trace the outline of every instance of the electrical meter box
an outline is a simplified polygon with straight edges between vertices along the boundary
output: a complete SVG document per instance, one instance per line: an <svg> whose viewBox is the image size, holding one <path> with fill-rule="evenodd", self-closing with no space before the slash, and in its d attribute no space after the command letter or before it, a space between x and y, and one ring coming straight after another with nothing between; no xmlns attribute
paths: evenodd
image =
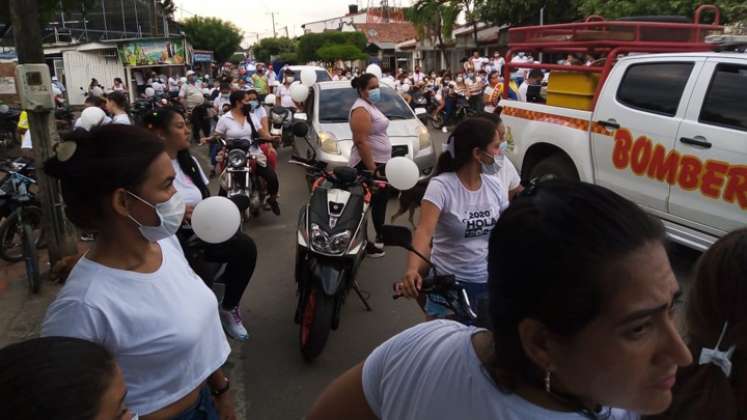
<svg viewBox="0 0 747 420"><path fill-rule="evenodd" d="M16 82L21 100L22 109L34 111L49 110L54 109L54 102L49 67L45 64L21 64L16 67Z"/></svg>

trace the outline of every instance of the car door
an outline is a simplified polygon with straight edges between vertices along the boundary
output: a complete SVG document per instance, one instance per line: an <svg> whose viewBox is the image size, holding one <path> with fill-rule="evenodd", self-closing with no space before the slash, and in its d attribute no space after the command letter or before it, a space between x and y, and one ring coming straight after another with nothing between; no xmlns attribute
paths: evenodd
<svg viewBox="0 0 747 420"><path fill-rule="evenodd" d="M747 225L747 59L719 57L707 60L677 137L676 148L681 160L679 182L673 185L669 200L670 213L691 223L694 228L718 235Z"/></svg>
<svg viewBox="0 0 747 420"><path fill-rule="evenodd" d="M696 57L653 56L647 57L638 57L633 60L623 60L615 66L604 86L592 118L591 143L596 183L616 191L651 211L661 214L666 213L668 196L677 171L667 160L668 154L673 148L678 129L704 59Z"/></svg>

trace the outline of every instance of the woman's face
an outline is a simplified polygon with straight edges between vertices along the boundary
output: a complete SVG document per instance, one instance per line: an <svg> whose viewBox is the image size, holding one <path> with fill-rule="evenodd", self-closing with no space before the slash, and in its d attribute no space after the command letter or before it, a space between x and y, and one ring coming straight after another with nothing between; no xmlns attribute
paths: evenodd
<svg viewBox="0 0 747 420"><path fill-rule="evenodd" d="M366 89L361 90L361 95L363 99L368 99L369 97L369 91L374 90L372 89L377 89L380 87L378 78L374 77L372 77L368 82Z"/></svg>
<svg viewBox="0 0 747 420"><path fill-rule="evenodd" d="M189 138L191 133L189 126L181 115L176 114L172 119L168 126L168 129L165 134L164 138L164 142L168 150L176 150L178 151L188 149L190 146Z"/></svg>
<svg viewBox="0 0 747 420"><path fill-rule="evenodd" d="M148 167L146 177L144 181L136 191L130 191L135 194L152 205L168 201L176 192L174 185L175 172L171 163L170 157L164 152L159 155ZM126 211L132 217L143 225L156 226L160 224L160 220L153 207L149 206L136 198L131 196L125 192L122 192L125 202Z"/></svg>
<svg viewBox="0 0 747 420"><path fill-rule="evenodd" d="M116 365L115 370L114 377L109 387L105 392L100 401L100 408L95 420L129 420L133 417L133 413L125 406L124 402L127 390L122 372L120 368Z"/></svg>
<svg viewBox="0 0 747 420"><path fill-rule="evenodd" d="M495 135L492 142L488 144L484 150L481 150L475 147L475 151L474 155L478 163L484 163L489 165L493 163L494 156L498 155L500 152L500 144L502 141L497 129L496 130Z"/></svg>
<svg viewBox="0 0 747 420"><path fill-rule="evenodd" d="M670 405L672 398L671 390L678 367L690 364L693 360L675 326L674 315L679 288L663 246L659 242L649 244L619 261L619 266L609 268L615 279L610 281L611 291L607 289L600 315L571 339L550 339L548 346L551 361L553 389L580 397L583 401L636 411L641 414L654 414L662 412Z"/></svg>
<svg viewBox="0 0 747 420"><path fill-rule="evenodd" d="M500 80L499 81L499 77L498 73L494 73L494 74L490 76L489 81L490 85L492 85L493 86L498 84Z"/></svg>

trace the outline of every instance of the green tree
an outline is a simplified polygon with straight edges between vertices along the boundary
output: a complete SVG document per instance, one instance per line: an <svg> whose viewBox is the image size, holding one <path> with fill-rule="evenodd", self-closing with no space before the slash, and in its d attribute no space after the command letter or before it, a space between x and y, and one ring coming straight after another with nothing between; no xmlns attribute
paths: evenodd
<svg viewBox="0 0 747 420"><path fill-rule="evenodd" d="M256 59L261 62L270 62L272 56L277 56L286 53L294 53L296 50L296 40L283 37L281 38L265 38L260 40L258 44L254 45L252 48Z"/></svg>
<svg viewBox="0 0 747 420"><path fill-rule="evenodd" d="M297 57L299 61L304 62L314 61L321 59L317 55L317 51L321 48L327 45L337 45L348 44L356 47L361 51L365 50L367 44L367 40L364 34L360 32L327 32L323 33L312 33L306 34L298 38Z"/></svg>
<svg viewBox="0 0 747 420"><path fill-rule="evenodd" d="M474 43L476 48L478 45L478 32L477 28L478 24L481 20L481 11L487 0L452 0L451 3L454 8L459 9L464 13L465 20L468 25L472 26Z"/></svg>
<svg viewBox="0 0 747 420"><path fill-rule="evenodd" d="M243 33L236 26L229 22L216 18L212 17L192 16L179 24L186 35L189 41L195 49L210 50L214 51L215 59L220 62L229 58L240 48L240 44L243 38Z"/></svg>
<svg viewBox="0 0 747 420"><path fill-rule="evenodd" d="M539 24L540 10L544 7L544 24L573 22L584 16L579 11L578 2L584 0L484 0L477 8L479 15L484 21L499 25L509 24L515 26Z"/></svg>
<svg viewBox="0 0 747 420"><path fill-rule="evenodd" d="M686 16L692 18L699 4L704 3L699 0L677 0L661 1L627 0L612 1L600 0L577 0L579 11L584 15L598 14L610 19L631 16L660 15L673 15ZM747 3L743 0L713 0L706 3L714 4L721 9L721 22L726 24L747 20ZM706 19L711 19L711 15Z"/></svg>
<svg viewBox="0 0 747 420"><path fill-rule="evenodd" d="M51 20L55 14L61 9L64 11L80 11L83 6L87 9L91 9L97 4L99 0L39 0L40 24L41 25L45 24ZM0 0L0 22L5 23L10 23L10 17L9 0Z"/></svg>
<svg viewBox="0 0 747 420"><path fill-rule="evenodd" d="M405 12L406 19L410 21L415 26L417 37L420 41L427 39L433 44L437 46L441 52L442 60L446 60L446 53L447 47L445 41L451 38L456 20L458 16L460 9L452 4L448 3L444 3L438 0L418 0L412 7L408 8Z"/></svg>
<svg viewBox="0 0 747 420"><path fill-rule="evenodd" d="M350 44L341 44L333 45L326 45L317 50L316 55L318 59L328 63L333 63L337 60L363 60L367 58L367 55L360 50L357 46Z"/></svg>

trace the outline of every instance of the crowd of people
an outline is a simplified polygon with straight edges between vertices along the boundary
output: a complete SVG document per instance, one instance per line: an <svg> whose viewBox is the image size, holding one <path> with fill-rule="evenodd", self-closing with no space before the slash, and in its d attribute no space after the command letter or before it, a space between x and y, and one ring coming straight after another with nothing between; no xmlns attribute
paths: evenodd
<svg viewBox="0 0 747 420"><path fill-rule="evenodd" d="M404 331L377 347L366 359L333 382L310 409L307 419L615 419L746 419L747 289L739 285L747 279L747 229L727 234L700 258L688 296L684 329L677 328L677 311L682 293L667 257L663 225L630 201L601 186L552 180L522 186L516 169L506 157L505 128L490 101L483 102L484 111L459 123L450 135L426 189L413 248L464 284L471 303L487 302L490 329L457 323L437 300L420 292L430 266L412 252L396 291L419 302L426 321ZM196 204L209 195L208 178L189 151L191 132L188 115L171 107L153 112L141 127L116 122L122 108L114 91L104 104L113 121L89 124L88 114L45 164L43 171L60 182L68 218L82 230L95 233L94 245L77 263L44 319L42 337L0 349L0 388L5 412L18 419L130 419L137 415L143 419L236 419L231 381L221 370L231 351L226 338L248 340L238 306L253 274L258 252L253 240L241 232L222 244L202 244L186 226ZM348 164L358 170L376 172L392 158L387 117L380 111L382 79L367 73L353 77L350 83L359 96L349 111L354 145ZM250 84L232 79L230 66L212 101L218 119L214 130L218 135L271 139L260 103L274 85L258 66ZM502 69L500 57L487 61L475 54L455 76L453 86L482 98ZM227 290L221 303L191 265L191 254L199 249L211 261L228 264L223 277ZM371 197L372 223L377 236L366 245L368 256L384 256L382 233L389 191L381 188ZM400 73L394 83L398 88L439 79L416 68L414 74ZM269 164L264 173L273 206L277 207L277 175ZM541 83L540 74L527 71L521 83ZM201 90L192 74L186 84ZM439 75L451 87L452 74ZM188 101L190 87L177 95Z"/></svg>

